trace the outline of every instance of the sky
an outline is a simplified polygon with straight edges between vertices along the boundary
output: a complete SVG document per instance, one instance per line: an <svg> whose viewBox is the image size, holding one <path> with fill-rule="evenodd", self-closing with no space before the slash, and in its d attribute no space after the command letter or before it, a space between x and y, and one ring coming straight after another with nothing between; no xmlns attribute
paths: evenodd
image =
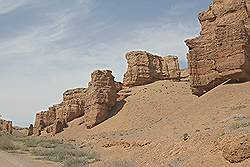
<svg viewBox="0 0 250 167"><path fill-rule="evenodd" d="M61 101L63 92L68 89L78 87L85 87L90 79L90 73L97 69L111 69L117 81L121 81L126 70L127 66L125 57L125 53L132 50L145 50L151 53L162 56L171 55L178 55L182 69L187 66L186 54L187 50L184 40L198 35L200 28L197 16L199 12L208 8L212 0L0 0L0 114L6 119L12 120L16 126L27 126L34 121L36 112L47 110L48 107Z"/></svg>

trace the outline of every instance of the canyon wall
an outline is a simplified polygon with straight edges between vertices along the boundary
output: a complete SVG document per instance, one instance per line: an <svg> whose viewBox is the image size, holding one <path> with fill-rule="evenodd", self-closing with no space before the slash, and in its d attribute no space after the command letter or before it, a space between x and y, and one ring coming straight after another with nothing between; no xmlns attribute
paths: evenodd
<svg viewBox="0 0 250 167"><path fill-rule="evenodd" d="M111 71L107 70L102 71L98 70L91 73L91 80L88 85L88 88L79 88L68 90L63 93L63 102L55 105L49 108L48 111L43 111L36 114L36 118L33 130L34 136L39 136L43 130L44 132L55 134L61 132L67 126L67 122L69 122L75 119L83 116L85 124L87 128L91 128L96 125L105 120L109 115L109 113L116 102L117 97L117 93L121 88L121 83L115 82Z"/></svg>
<svg viewBox="0 0 250 167"><path fill-rule="evenodd" d="M150 53L143 51L131 51L126 54L127 64L128 62L128 67L127 71L124 75L123 84L126 87L130 87L148 84L158 80L179 80L180 78L180 71L179 66L178 57L174 56L170 56L162 57L150 54Z"/></svg>
<svg viewBox="0 0 250 167"><path fill-rule="evenodd" d="M199 14L199 20L201 24L201 29L200 36L193 39L186 40L186 43L189 49L188 58L190 74L190 80L193 93L200 96L220 84L229 79L245 80L249 78L250 65L249 50L250 49L249 44L249 13L248 9L249 4L249 0L214 0L213 4L209 8L208 10Z"/></svg>

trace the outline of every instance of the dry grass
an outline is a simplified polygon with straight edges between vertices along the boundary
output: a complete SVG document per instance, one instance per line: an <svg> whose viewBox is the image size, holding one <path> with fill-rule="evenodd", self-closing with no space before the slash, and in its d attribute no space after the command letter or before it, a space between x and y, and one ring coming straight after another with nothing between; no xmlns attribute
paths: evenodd
<svg viewBox="0 0 250 167"><path fill-rule="evenodd" d="M0 150L9 151L17 150L19 149L17 145L16 145L14 141L10 140L10 137L6 135L7 136L3 135L0 135Z"/></svg>
<svg viewBox="0 0 250 167"><path fill-rule="evenodd" d="M132 161L124 160L119 160L111 162L108 166L111 167L135 167L135 165Z"/></svg>
<svg viewBox="0 0 250 167"><path fill-rule="evenodd" d="M66 167L81 167L85 166L90 163L97 161L97 155L91 152L86 148L81 148L77 145L67 144L57 140L47 140L43 138L36 138L21 136L13 136L1 133L0 136L0 150L6 151L10 153L29 153L36 156L38 160L39 159L43 159L61 163Z"/></svg>

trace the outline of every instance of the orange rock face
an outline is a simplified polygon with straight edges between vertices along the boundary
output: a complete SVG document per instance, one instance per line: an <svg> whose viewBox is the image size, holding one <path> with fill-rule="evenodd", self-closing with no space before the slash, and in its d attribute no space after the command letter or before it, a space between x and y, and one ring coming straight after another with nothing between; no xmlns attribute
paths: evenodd
<svg viewBox="0 0 250 167"><path fill-rule="evenodd" d="M77 118L84 116L84 122L87 128L91 128L106 119L111 109L116 103L117 95L118 90L121 89L121 83L115 82L111 71L107 70L102 71L98 70L91 73L91 80L89 83L88 88L78 88L66 91L63 95L63 102L54 106L50 107L48 111L40 112L36 114L36 118L34 128L34 135L39 136L43 130L44 132L55 134L63 131L63 128L67 127L67 123Z"/></svg>
<svg viewBox="0 0 250 167"><path fill-rule="evenodd" d="M12 121L8 121L1 119L0 120L0 131L10 133L8 134L12 134L13 130L12 123Z"/></svg>
<svg viewBox="0 0 250 167"><path fill-rule="evenodd" d="M133 51L127 53L126 56L128 67L127 71L124 76L123 83L125 87L130 87L148 84L158 80L179 80L180 78L180 71L179 67L178 58L175 56L170 56L162 57L150 54L150 53L143 51Z"/></svg>
<svg viewBox="0 0 250 167"><path fill-rule="evenodd" d="M199 18L201 25L201 29L200 36L193 39L186 40L186 43L189 48L188 58L189 64L191 85L194 94L201 95L227 80L230 79L235 79L239 80L244 79L249 79L250 63L249 53L250 49L249 42L250 24L249 20L250 0L214 0L213 4L209 8L208 10L199 14Z"/></svg>
<svg viewBox="0 0 250 167"><path fill-rule="evenodd" d="M91 75L91 81L88 88L86 95L85 110L85 123L88 128L91 128L96 125L105 120L107 117L112 108L115 104L118 96L117 94L118 90L117 89L117 85L115 81L111 71L98 71L100 70L93 72Z"/></svg>

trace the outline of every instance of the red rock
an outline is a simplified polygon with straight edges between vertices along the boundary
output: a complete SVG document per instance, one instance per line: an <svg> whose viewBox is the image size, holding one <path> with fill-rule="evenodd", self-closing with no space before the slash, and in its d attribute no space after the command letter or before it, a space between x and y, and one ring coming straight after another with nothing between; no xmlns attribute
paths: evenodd
<svg viewBox="0 0 250 167"><path fill-rule="evenodd" d="M49 133L55 134L60 132L67 126L67 122L69 122L77 118L84 116L84 119L86 127L91 128L103 121L108 117L109 113L116 102L117 96L117 92L122 88L122 84L114 81L114 78L111 71L107 70L102 71L98 70L91 73L91 80L88 85L88 88L79 88L68 90L63 93L63 102L54 106L50 107L48 111L37 113L35 122L34 131L34 136L39 136L43 130Z"/></svg>
<svg viewBox="0 0 250 167"><path fill-rule="evenodd" d="M248 10L250 10L250 4L248 0L214 0L214 3L210 6L208 10L199 14L199 18L202 29L199 36L193 39L186 40L186 43L189 48L188 58L189 64L191 86L194 94L201 95L227 80L230 79L244 80L249 78L250 74L249 41L249 27L250 27Z"/></svg>
<svg viewBox="0 0 250 167"><path fill-rule="evenodd" d="M124 76L123 83L125 87L130 87L148 84L158 80L179 80L180 78L180 71L179 67L178 58L174 56L170 56L162 57L150 54L150 53L143 51L133 51L127 53L126 56L128 67L127 71Z"/></svg>
<svg viewBox="0 0 250 167"><path fill-rule="evenodd" d="M1 119L0 120L0 131L10 133L8 134L12 134L13 130L12 123L12 121L8 121Z"/></svg>
<svg viewBox="0 0 250 167"><path fill-rule="evenodd" d="M63 131L63 130L66 126L66 123L65 122L58 119L59 120L55 120L57 121L53 124L52 129L52 131L53 135L54 135Z"/></svg>
<svg viewBox="0 0 250 167"><path fill-rule="evenodd" d="M86 112L85 118L86 124L88 128L91 128L96 125L103 121L108 117L108 113L111 111L112 107L116 104L116 100L118 96L117 93L117 89L115 81L111 71L107 70L103 71L97 70L91 74L91 81L89 84L88 90L86 95L85 110L85 114Z"/></svg>

